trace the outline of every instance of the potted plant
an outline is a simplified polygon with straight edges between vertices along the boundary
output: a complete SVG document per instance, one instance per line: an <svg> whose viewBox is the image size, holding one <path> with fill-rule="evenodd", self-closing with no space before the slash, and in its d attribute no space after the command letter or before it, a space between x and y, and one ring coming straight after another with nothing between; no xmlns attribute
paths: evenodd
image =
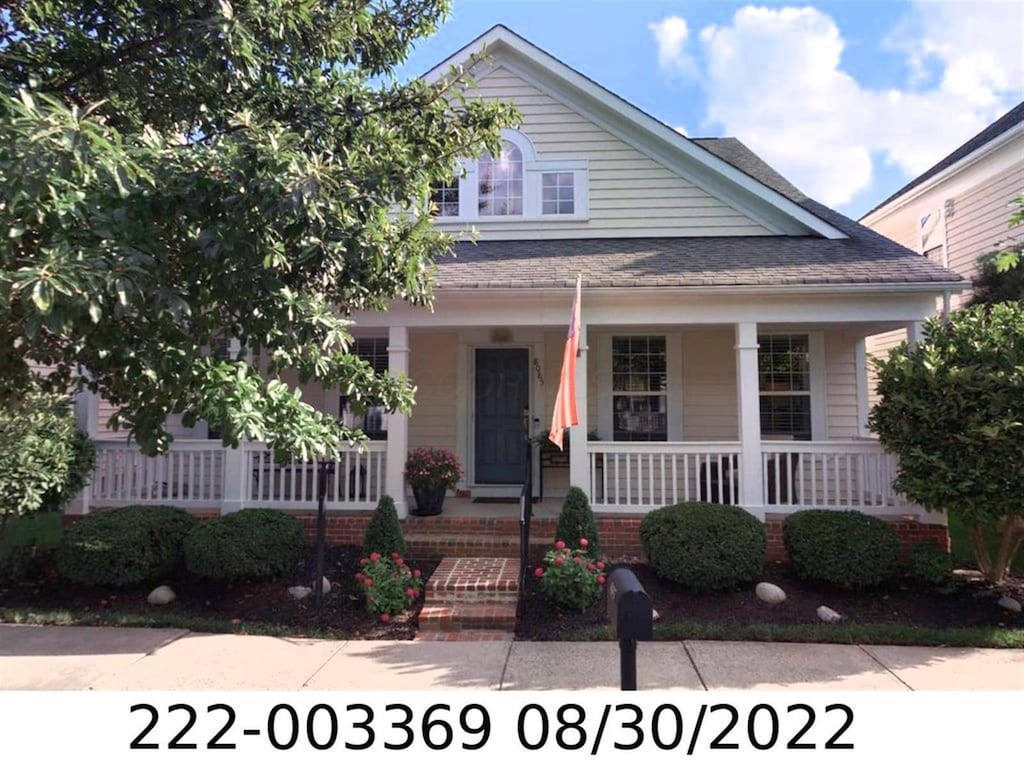
<svg viewBox="0 0 1024 768"><path fill-rule="evenodd" d="M405 467L405 476L412 488L417 508L410 513L420 516L440 515L447 490L454 489L463 475L462 469L458 458L453 452L444 448L422 447L412 451L409 455Z"/></svg>

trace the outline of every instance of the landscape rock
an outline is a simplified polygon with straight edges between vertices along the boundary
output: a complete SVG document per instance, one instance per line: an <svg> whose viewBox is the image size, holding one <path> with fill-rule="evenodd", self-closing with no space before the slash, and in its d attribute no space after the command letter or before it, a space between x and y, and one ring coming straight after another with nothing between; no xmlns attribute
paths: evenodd
<svg viewBox="0 0 1024 768"><path fill-rule="evenodd" d="M295 586L288 588L288 593L296 600L303 600L313 593L313 588L302 586Z"/></svg>
<svg viewBox="0 0 1024 768"><path fill-rule="evenodd" d="M755 591L758 598L764 602L774 605L779 604L785 601L787 597L785 592L781 588L774 584L767 582L762 582L757 584Z"/></svg>
<svg viewBox="0 0 1024 768"><path fill-rule="evenodd" d="M325 595L329 593L332 587L332 585L330 581L327 577L323 577L322 595Z"/></svg>
<svg viewBox="0 0 1024 768"><path fill-rule="evenodd" d="M997 601L997 604L1001 607L1007 610L1018 613L1022 611L1022 604L1017 600L1008 596L1004 596Z"/></svg>
<svg viewBox="0 0 1024 768"><path fill-rule="evenodd" d="M843 617L839 613L827 606L823 605L818 607L816 612L819 619L824 622L830 624L836 624L842 621Z"/></svg>
<svg viewBox="0 0 1024 768"><path fill-rule="evenodd" d="M169 586L163 585L152 590L147 597L147 602L152 605L166 605L174 601L177 598L174 592Z"/></svg>
<svg viewBox="0 0 1024 768"><path fill-rule="evenodd" d="M652 608L652 621L656 622L660 620L660 615L657 610Z"/></svg>

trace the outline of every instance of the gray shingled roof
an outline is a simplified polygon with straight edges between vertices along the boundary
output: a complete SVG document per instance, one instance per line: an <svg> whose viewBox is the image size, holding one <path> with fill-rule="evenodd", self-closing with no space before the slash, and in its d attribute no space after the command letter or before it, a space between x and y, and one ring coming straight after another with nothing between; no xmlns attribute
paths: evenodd
<svg viewBox="0 0 1024 768"><path fill-rule="evenodd" d="M1024 101L1016 106L986 128L974 136L940 161L863 215L861 220L939 173L1000 136L1024 121Z"/></svg>
<svg viewBox="0 0 1024 768"><path fill-rule="evenodd" d="M849 235L845 240L816 237L769 236L496 240L456 243L454 257L439 260L438 288L532 288L573 286L576 274L581 272L586 287L778 286L798 285L954 283L962 277L942 267L807 197L736 139L694 139L695 143Z"/></svg>

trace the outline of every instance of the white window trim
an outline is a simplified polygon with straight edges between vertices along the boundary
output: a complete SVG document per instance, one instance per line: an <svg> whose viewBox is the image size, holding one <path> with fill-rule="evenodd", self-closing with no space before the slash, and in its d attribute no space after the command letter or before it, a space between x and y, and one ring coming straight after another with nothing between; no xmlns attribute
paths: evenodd
<svg viewBox="0 0 1024 768"><path fill-rule="evenodd" d="M825 340L823 331L805 330L782 330L759 327L757 336L808 336L808 361L810 377L810 386L808 392L810 399L811 441L827 440L827 389ZM779 391L771 393L778 395L804 395L804 392ZM758 385L758 397L763 394Z"/></svg>
<svg viewBox="0 0 1024 768"><path fill-rule="evenodd" d="M439 223L492 222L520 222L583 221L589 219L589 162L585 159L551 160L537 160L535 147L528 137L521 133L510 129L501 129L502 140L511 142L519 148L523 156L524 182L523 213L514 215L479 215L479 200L478 165L476 160L462 160L459 164L459 206L460 212L458 216L436 216L435 221ZM572 173L574 177L574 214L542 214L541 173Z"/></svg>
<svg viewBox="0 0 1024 768"><path fill-rule="evenodd" d="M598 435L601 440L614 442L614 427L612 375L612 342L614 336L664 336L666 344L666 363L667 389L663 393L666 397L667 442L678 442L683 440L683 380L682 333L677 331L648 330L630 328L600 334L592 333L590 344L595 353L597 390Z"/></svg>

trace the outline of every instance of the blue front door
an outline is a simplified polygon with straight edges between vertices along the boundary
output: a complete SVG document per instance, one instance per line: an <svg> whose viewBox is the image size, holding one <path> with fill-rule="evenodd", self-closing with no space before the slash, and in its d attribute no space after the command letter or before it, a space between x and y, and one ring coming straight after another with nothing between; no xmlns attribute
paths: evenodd
<svg viewBox="0 0 1024 768"><path fill-rule="evenodd" d="M515 485L523 483L525 475L525 450L524 415L529 406L529 354L527 349L477 349L475 359L475 483Z"/></svg>

